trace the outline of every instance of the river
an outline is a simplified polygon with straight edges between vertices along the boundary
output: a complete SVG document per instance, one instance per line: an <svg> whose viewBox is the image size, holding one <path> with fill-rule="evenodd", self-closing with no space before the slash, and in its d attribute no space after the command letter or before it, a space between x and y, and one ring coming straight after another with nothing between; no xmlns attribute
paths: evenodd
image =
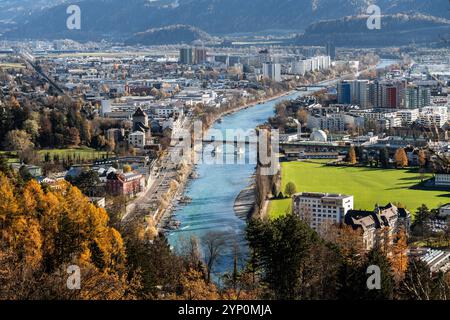
<svg viewBox="0 0 450 320"><path fill-rule="evenodd" d="M234 257L234 249L237 245L240 258L238 262L241 266L245 264L245 260L248 255L248 247L245 240L245 233L246 221L236 216L233 206L236 198L242 190L252 183L252 179L255 169L255 164L250 163L246 164L200 164L195 167L199 177L188 184L185 195L193 200L190 204L180 206L175 210L174 218L181 222L180 229L168 235L169 242L175 249L180 248L183 242L193 236L200 240L210 232L223 232L228 235L228 243L221 257L213 270L214 277L217 281L219 275L232 270ZM211 129L223 131L229 129L237 129L250 130L266 122L269 117L273 116L275 105L284 100L295 99L300 96L313 93L309 92L294 92L289 95L258 105L249 108L224 117L220 123L216 122ZM385 67L396 62L392 60L382 60L379 67ZM257 152L250 147L250 153Z"/></svg>

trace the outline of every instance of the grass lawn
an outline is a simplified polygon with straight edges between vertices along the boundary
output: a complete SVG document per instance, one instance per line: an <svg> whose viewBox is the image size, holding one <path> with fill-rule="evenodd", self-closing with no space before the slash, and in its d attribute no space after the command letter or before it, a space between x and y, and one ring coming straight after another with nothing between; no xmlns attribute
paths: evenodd
<svg viewBox="0 0 450 320"><path fill-rule="evenodd" d="M99 151L89 148L71 148L67 149L53 149L43 150L37 151L41 157L43 162L46 154L49 153L51 161L53 161L53 155L59 155L60 162L64 159L69 155L73 157L71 158L77 160L79 156L81 160L87 161L99 159L102 159L103 157L107 157L108 153L104 151ZM15 163L19 162L19 158L15 157L8 158L8 162ZM8 153L0 150L0 155L4 154L8 154ZM115 156L113 153L109 153L109 157ZM14 155L16 153L13 152L9 154Z"/></svg>
<svg viewBox="0 0 450 320"><path fill-rule="evenodd" d="M45 156L48 152L52 161L54 155L59 155L60 159L61 160L69 155L73 157L71 158L78 159L79 156L81 160L91 160L100 159L107 156L107 152L102 151L98 151L90 148L72 148L68 149L58 149L40 150L39 153L42 156L43 160ZM115 154L109 152L109 156L111 157Z"/></svg>
<svg viewBox="0 0 450 320"><path fill-rule="evenodd" d="M450 246L450 244L448 241L442 240L435 238L431 238L426 240L421 241L417 241L412 243L411 246L416 247L425 247L438 249L447 248Z"/></svg>
<svg viewBox="0 0 450 320"><path fill-rule="evenodd" d="M370 210L374 209L375 204L385 205L390 202L403 204L413 213L424 203L430 208L436 208L441 205L450 202L450 191L419 190L410 188L420 182L420 174L413 170L404 170L344 167L328 167L320 162L296 162L282 163L282 187L283 193L287 183L291 181L296 184L298 192L321 192L346 194L354 196L354 209ZM291 199L271 201L269 212L271 218L275 218L290 211Z"/></svg>
<svg viewBox="0 0 450 320"><path fill-rule="evenodd" d="M19 162L19 159L16 157L14 152L11 153L6 151L0 151L0 156L5 156L7 157L7 161L10 165L11 164Z"/></svg>

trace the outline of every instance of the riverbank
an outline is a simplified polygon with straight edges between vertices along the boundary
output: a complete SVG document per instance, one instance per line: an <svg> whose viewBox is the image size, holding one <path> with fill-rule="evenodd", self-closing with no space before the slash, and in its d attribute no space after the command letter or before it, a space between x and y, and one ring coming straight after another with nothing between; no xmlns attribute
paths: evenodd
<svg viewBox="0 0 450 320"><path fill-rule="evenodd" d="M195 165L187 164L182 175L180 173L180 181L177 189L169 194L164 195L164 201L168 203L165 207L160 209L157 215L158 217L156 223L158 230L159 231L165 232L174 231L169 228L178 222L174 220L174 211L181 205L180 200L184 193L189 182L196 178L195 175ZM214 115L210 123L205 125L204 132L206 132L216 123L223 118L227 116L261 104L269 103L270 102L291 94L295 91L285 91L275 95L254 101L249 102L241 106L229 109ZM236 199L237 205L237 210L243 215L247 216L251 214L253 206L249 208L251 200L254 204L254 194L253 199L249 190L243 190L241 198ZM195 155L191 154L191 158ZM190 126L192 128L192 122Z"/></svg>
<svg viewBox="0 0 450 320"><path fill-rule="evenodd" d="M230 159L235 159L235 161L216 165L209 163L198 163L194 168L199 177L191 180L185 191L185 196L193 200L186 204L181 203L175 210L173 219L179 221L179 228L165 233L169 243L175 250L183 247L187 240L193 237L199 240L202 252L207 249L203 246L203 239L212 233L222 233L230 235L230 243L225 246L220 260L217 264L215 273L219 275L231 270L236 252L235 247L239 252L239 267L244 267L245 261L249 253L245 233L247 225L247 219L239 217L235 211L235 204L238 208L244 193L240 192L252 185L252 177L255 172L255 164L256 146L249 145L244 155L237 160L232 149L224 150L223 155L228 154ZM223 117L222 121L214 123L212 129L222 132L229 130L252 130L265 121L274 113L275 106L282 101L295 99L304 93L297 91L291 91L289 96L284 96L288 93L278 94L278 101L275 96L265 98L266 103L253 102L253 106L239 112L235 108L234 113ZM244 109L244 104L238 109ZM249 201L242 201L248 205ZM247 161L242 161L244 156Z"/></svg>
<svg viewBox="0 0 450 320"><path fill-rule="evenodd" d="M255 207L256 195L256 186L254 183L249 186L240 192L234 203L234 211L237 216L242 219L246 220L251 218L254 212Z"/></svg>
<svg viewBox="0 0 450 320"><path fill-rule="evenodd" d="M295 90L287 90L277 94L248 102L241 106L222 111L216 114L212 114L210 119L208 119L203 128L205 133L216 123L223 118L229 115L263 104L270 103L271 101L278 100L284 97L291 95L297 91ZM253 186L253 195L251 194L250 189L243 189L235 200L235 213L239 216L245 215L249 218L251 218L254 208L255 190L255 186ZM168 209L167 208L162 216L161 220L168 221L165 216L169 215L173 218L173 212L179 203L177 200L172 197L170 201L170 205ZM183 181L175 194L181 197L190 179L187 179L187 181ZM317 83L316 84L326 84L330 82L339 80L341 78L334 78L330 79L324 79ZM189 169L188 176L191 176L194 170L193 165L188 165ZM253 199L253 203L249 202Z"/></svg>
<svg viewBox="0 0 450 320"><path fill-rule="evenodd" d="M212 118L208 122L204 124L204 131L205 133L215 124L220 120L229 115L231 115L256 106L272 102L272 101L279 100L284 97L289 96L297 92L296 90L287 90L265 98L252 101L244 104L244 105L229 109L212 115ZM234 204L234 210L237 216L240 217L251 218L254 212L254 203L256 198L255 187L252 183L252 187L246 188L240 192L240 193L236 198ZM163 221L166 226L173 223L174 211L180 204L177 199L183 195L186 187L190 179L189 179L180 185L180 189L176 193L177 197L170 200L170 204L162 216L161 221ZM189 171L188 175L191 176L195 167L189 165ZM326 79L319 83L326 83L330 81L334 81L339 79L334 78L332 79Z"/></svg>

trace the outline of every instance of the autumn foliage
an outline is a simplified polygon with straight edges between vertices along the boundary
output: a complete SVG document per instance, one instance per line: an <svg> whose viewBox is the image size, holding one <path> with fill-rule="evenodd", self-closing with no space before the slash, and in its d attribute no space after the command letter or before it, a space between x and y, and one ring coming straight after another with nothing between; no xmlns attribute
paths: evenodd
<svg viewBox="0 0 450 320"><path fill-rule="evenodd" d="M22 184L15 176L7 177L0 171L0 300L52 300L56 299L77 300L160 299L218 299L223 296L228 299L253 296L238 286L223 293L212 283L208 283L206 268L195 249L180 256L173 253L166 239L160 235L150 235L151 230L139 224L125 228L118 225L122 234L111 226L107 211L92 205L79 189L64 181L50 189L44 188L34 180ZM68 266L77 266L81 269L80 289L72 290L68 288Z"/></svg>
<svg viewBox="0 0 450 320"><path fill-rule="evenodd" d="M76 188L67 183L61 183L58 188L51 191L44 191L36 181L32 180L22 187L14 185L4 174L0 173L0 288L0 299L38 299L48 297L80 299L118 299L127 297L128 287L125 265L126 261L125 250L120 232L108 226L108 216L105 210L96 207ZM67 269L68 265L76 265L85 270L85 281L78 292L70 291L66 289Z"/></svg>
<svg viewBox="0 0 450 320"><path fill-rule="evenodd" d="M396 166L397 167L399 167L404 168L408 166L408 159L405 149L401 148L396 151L394 158Z"/></svg>
<svg viewBox="0 0 450 320"><path fill-rule="evenodd" d="M349 158L349 162L352 166L353 165L357 164L357 159L355 149L354 147L351 147L349 151L348 158Z"/></svg>

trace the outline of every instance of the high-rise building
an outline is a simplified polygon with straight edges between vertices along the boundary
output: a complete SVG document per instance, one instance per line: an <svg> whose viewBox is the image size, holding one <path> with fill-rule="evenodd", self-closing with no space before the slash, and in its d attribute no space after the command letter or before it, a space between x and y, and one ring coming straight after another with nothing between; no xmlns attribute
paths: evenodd
<svg viewBox="0 0 450 320"><path fill-rule="evenodd" d="M313 71L318 70L319 70L320 66L319 68L319 61L318 57L313 57L312 59L311 57L312 65L312 69Z"/></svg>
<svg viewBox="0 0 450 320"><path fill-rule="evenodd" d="M382 108L393 108L393 109L397 108L398 104L397 98L398 96L397 89L395 86L391 85L387 85L382 87L382 94L383 98L382 103Z"/></svg>
<svg viewBox="0 0 450 320"><path fill-rule="evenodd" d="M375 81L369 85L369 104L376 108L397 109L401 109L405 107L405 91L406 83L403 81L389 81L381 82Z"/></svg>
<svg viewBox="0 0 450 320"><path fill-rule="evenodd" d="M338 83L337 91L338 99L338 103L341 104L351 104L352 102L352 98L351 94L352 92L351 83L346 81L341 81L343 82Z"/></svg>
<svg viewBox="0 0 450 320"><path fill-rule="evenodd" d="M230 58L228 55L216 55L214 58L215 62L223 63L224 64L228 66L229 66L229 62Z"/></svg>
<svg viewBox="0 0 450 320"><path fill-rule="evenodd" d="M351 93L351 98L352 104L354 104L358 105L363 108L368 108L369 106L369 81L367 80L356 80L351 83L352 90Z"/></svg>
<svg viewBox="0 0 450 320"><path fill-rule="evenodd" d="M431 104L431 89L427 87L419 87L418 90L418 94L419 106L420 108L424 107L432 105Z"/></svg>
<svg viewBox="0 0 450 320"><path fill-rule="evenodd" d="M258 55L259 61L261 64L268 63L272 62L272 58L268 50L266 48L265 50L261 50Z"/></svg>
<svg viewBox="0 0 450 320"><path fill-rule="evenodd" d="M325 56L321 56L322 61L321 65L323 70L324 68L325 70L330 68L331 66L331 59L329 55Z"/></svg>
<svg viewBox="0 0 450 320"><path fill-rule="evenodd" d="M193 63L193 53L192 48L184 48L180 49L180 60L179 60L181 64L190 65L194 64Z"/></svg>
<svg viewBox="0 0 450 320"><path fill-rule="evenodd" d="M379 91L380 85L378 81L374 81L369 84L369 103L371 107L375 107L375 108L382 104L378 101L380 101L380 97L381 95L379 94L380 90Z"/></svg>
<svg viewBox="0 0 450 320"><path fill-rule="evenodd" d="M327 56L331 56L329 57L334 60L336 57L336 48L334 44L335 43L329 42L326 45L326 52Z"/></svg>
<svg viewBox="0 0 450 320"><path fill-rule="evenodd" d="M338 103L343 104L352 104L357 105L363 108L367 108L371 106L370 99L371 90L370 92L371 85L368 80L354 80L352 81L341 81L338 85L337 92L338 90Z"/></svg>
<svg viewBox="0 0 450 320"><path fill-rule="evenodd" d="M207 60L207 53L206 49L200 48L195 48L194 51L194 64L202 64L206 62Z"/></svg>
<svg viewBox="0 0 450 320"><path fill-rule="evenodd" d="M263 75L264 77L274 81L279 82L282 80L281 75L281 65L276 63L264 63L263 66Z"/></svg>
<svg viewBox="0 0 450 320"><path fill-rule="evenodd" d="M421 86L411 86L407 88L406 87L405 98L406 108L410 109L423 108L431 105L431 92L430 88Z"/></svg>

